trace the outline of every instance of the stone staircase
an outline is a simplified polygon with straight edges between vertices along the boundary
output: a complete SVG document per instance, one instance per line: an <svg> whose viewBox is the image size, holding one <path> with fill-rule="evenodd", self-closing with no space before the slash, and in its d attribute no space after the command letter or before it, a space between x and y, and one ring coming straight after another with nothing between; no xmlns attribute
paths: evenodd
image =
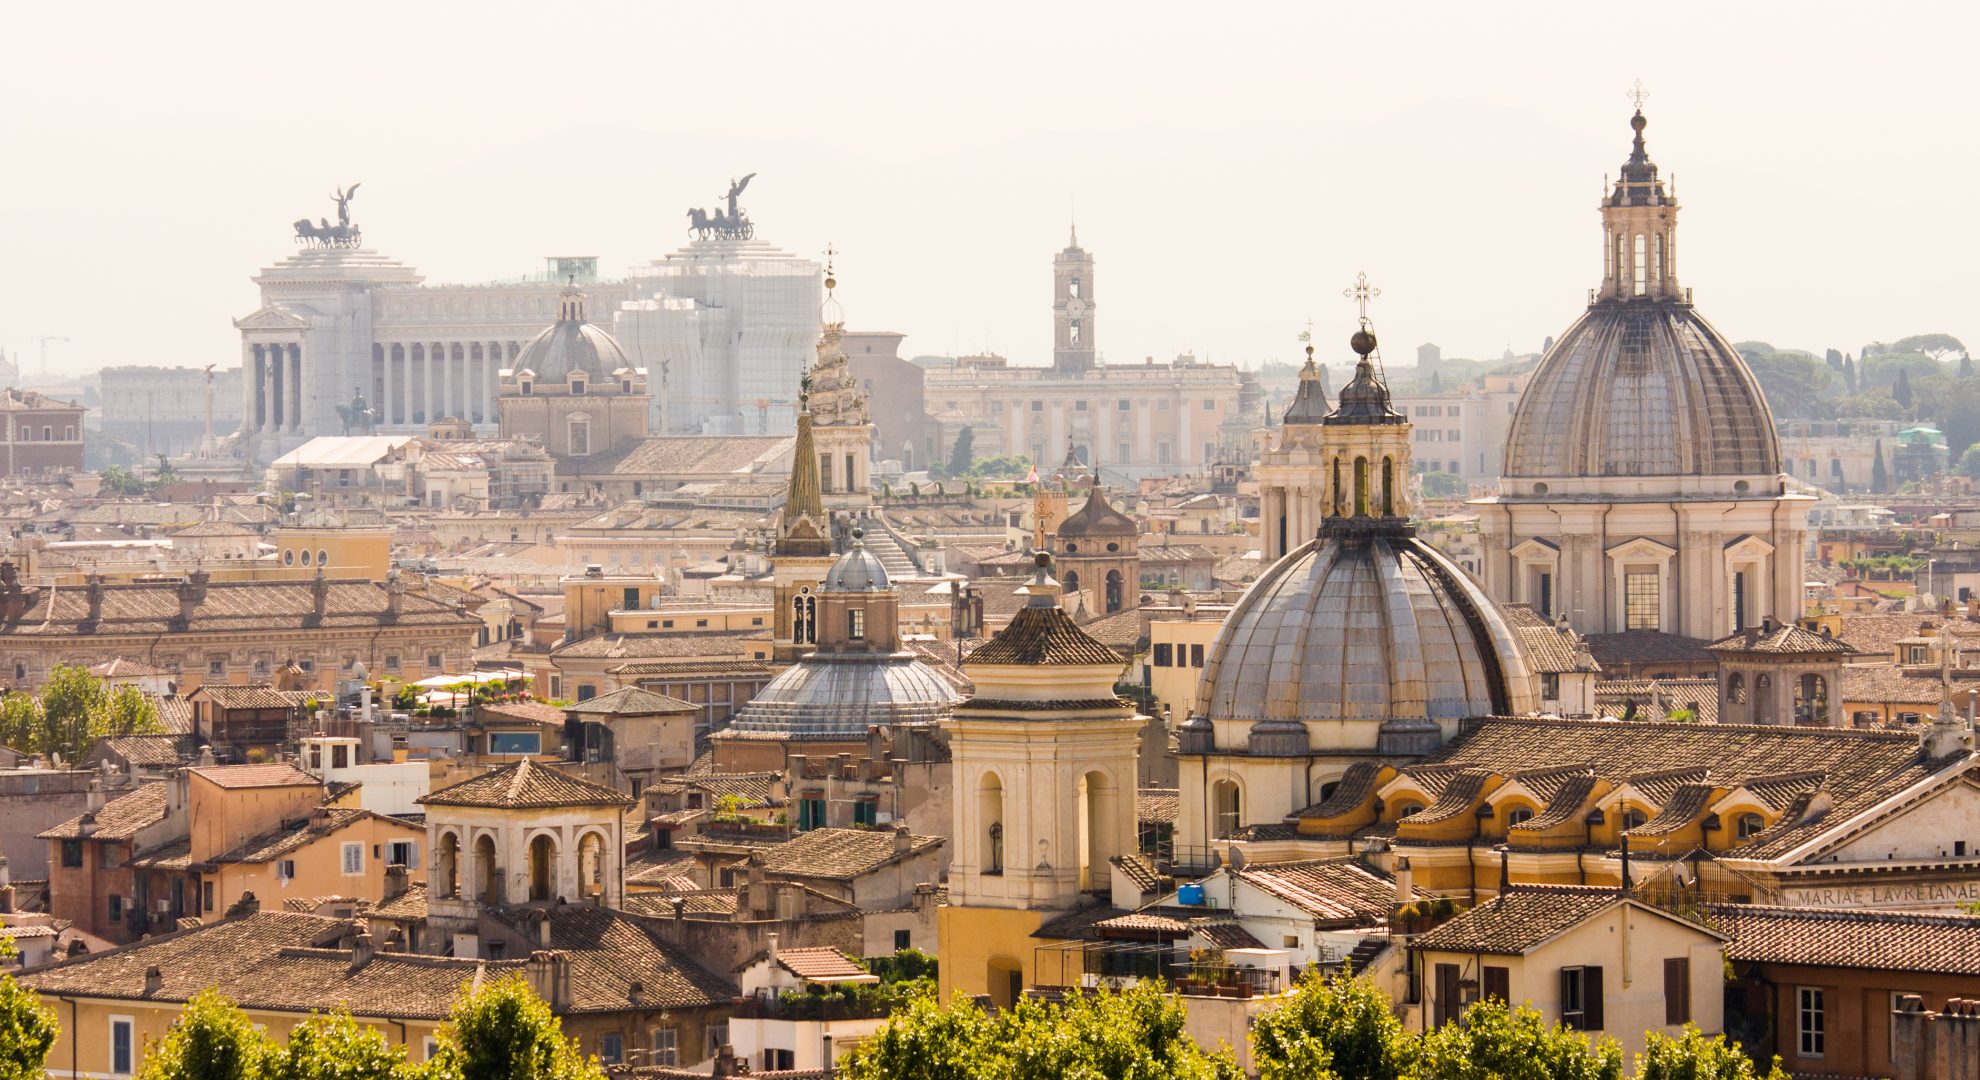
<svg viewBox="0 0 1980 1080"><path fill-rule="evenodd" d="M866 549L878 558L886 570L890 580L909 578L919 576L919 569L902 545L879 522L872 522L863 539Z"/></svg>
<svg viewBox="0 0 1980 1080"><path fill-rule="evenodd" d="M1350 972L1359 973L1369 968L1389 944L1388 939L1377 937L1363 937L1346 958L1345 964Z"/></svg>

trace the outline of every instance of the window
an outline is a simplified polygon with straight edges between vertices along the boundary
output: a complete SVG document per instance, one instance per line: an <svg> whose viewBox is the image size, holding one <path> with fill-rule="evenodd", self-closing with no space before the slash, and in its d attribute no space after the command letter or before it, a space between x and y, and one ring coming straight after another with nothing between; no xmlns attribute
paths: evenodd
<svg viewBox="0 0 1980 1080"><path fill-rule="evenodd" d="M433 1036L425 1036L422 1041L422 1060L432 1061L438 1049L438 1040Z"/></svg>
<svg viewBox="0 0 1980 1080"><path fill-rule="evenodd" d="M568 424L569 455L574 456L584 456L589 454L589 420L571 419Z"/></svg>
<svg viewBox="0 0 1980 1080"><path fill-rule="evenodd" d="M107 898L107 912L109 921L114 924L122 921L124 912L124 898L120 895L111 894Z"/></svg>
<svg viewBox="0 0 1980 1080"><path fill-rule="evenodd" d="M1665 958L1663 965L1663 986L1665 1006L1665 1024L1673 1026L1682 1025L1691 1021L1690 973L1688 957Z"/></svg>
<svg viewBox="0 0 1980 1080"><path fill-rule="evenodd" d="M1558 701L1560 697L1560 678L1558 673L1546 672L1541 674L1541 681L1542 699L1549 701Z"/></svg>
<svg viewBox="0 0 1980 1080"><path fill-rule="evenodd" d="M327 566L328 557L326 548L317 550L317 564L320 566Z"/></svg>
<svg viewBox="0 0 1980 1080"><path fill-rule="evenodd" d="M1738 571L1733 574L1732 587L1733 631L1737 632L1746 628L1748 624L1746 603L1747 585L1747 574L1743 571Z"/></svg>
<svg viewBox="0 0 1980 1080"><path fill-rule="evenodd" d="M1458 964L1439 964L1434 967L1434 1023L1439 1027L1457 1019L1461 993L1461 970Z"/></svg>
<svg viewBox="0 0 1980 1080"><path fill-rule="evenodd" d="M795 1068L795 1061L794 1050L766 1048L762 1051L762 1071L790 1070Z"/></svg>
<svg viewBox="0 0 1980 1080"><path fill-rule="evenodd" d="M1129 460L1131 456L1131 445L1126 442L1122 442L1117 445L1117 454L1116 461L1125 462Z"/></svg>
<svg viewBox="0 0 1980 1080"><path fill-rule="evenodd" d="M401 658L399 654L395 653L388 653L385 657L385 667L389 670L398 670L401 666Z"/></svg>
<svg viewBox="0 0 1980 1080"><path fill-rule="evenodd" d="M61 866L65 868L81 868L83 864L83 844L81 840L63 840L61 848Z"/></svg>
<svg viewBox="0 0 1980 1080"><path fill-rule="evenodd" d="M651 1032L651 1057L648 1064L662 1066L676 1066L678 1062L678 1029L670 1026L654 1028Z"/></svg>
<svg viewBox="0 0 1980 1080"><path fill-rule="evenodd" d="M894 932L894 947L896 952L911 948L911 930L901 929Z"/></svg>
<svg viewBox="0 0 1980 1080"><path fill-rule="evenodd" d="M1510 1003L1509 969L1501 966L1483 966L1482 971L1481 988L1483 997L1496 999L1502 1003Z"/></svg>
<svg viewBox="0 0 1980 1080"><path fill-rule="evenodd" d="M601 1034L599 1042L599 1060L605 1064L618 1064L623 1062L624 1056L623 1036L618 1032Z"/></svg>
<svg viewBox="0 0 1980 1080"><path fill-rule="evenodd" d="M542 753L541 744L542 736L540 732L502 731L492 731L487 734L488 751L489 755L533 755Z"/></svg>
<svg viewBox="0 0 1980 1080"><path fill-rule="evenodd" d="M426 656L426 667L430 670L440 670L444 665L443 654L436 652L429 652Z"/></svg>
<svg viewBox="0 0 1980 1080"><path fill-rule="evenodd" d="M1075 402L1075 411L1080 412L1084 412L1088 411L1088 402L1083 400Z"/></svg>
<svg viewBox="0 0 1980 1080"><path fill-rule="evenodd" d="M1647 292L1647 277L1648 271L1647 262L1646 239L1644 235L1639 233L1634 236L1634 257L1633 296L1644 296Z"/></svg>
<svg viewBox="0 0 1980 1080"><path fill-rule="evenodd" d="M1201 644L1190 644L1190 667L1201 668L1204 666L1204 646Z"/></svg>
<svg viewBox="0 0 1980 1080"><path fill-rule="evenodd" d="M727 1022L710 1024L704 1029L705 1037L705 1048L703 1058L711 1057L728 1047L729 1043Z"/></svg>
<svg viewBox="0 0 1980 1080"><path fill-rule="evenodd" d="M569 389L571 394L576 395L583 395L586 388L586 383L581 377L572 377L569 382Z"/></svg>
<svg viewBox="0 0 1980 1080"><path fill-rule="evenodd" d="M1030 402L1030 411L1035 413L1043 411L1043 404L1042 400L1034 400Z"/></svg>
<svg viewBox="0 0 1980 1080"><path fill-rule="evenodd" d="M278 879L291 880L296 876L294 860L285 859L278 861L277 868Z"/></svg>
<svg viewBox="0 0 1980 1080"><path fill-rule="evenodd" d="M1119 399L1117 403L1117 411L1127 412L1131 410L1131 401L1128 399Z"/></svg>
<svg viewBox="0 0 1980 1080"><path fill-rule="evenodd" d="M1624 581L1625 603L1625 630L1660 630L1660 603L1661 599L1660 576L1656 571L1632 571L1625 572Z"/></svg>
<svg viewBox="0 0 1980 1080"><path fill-rule="evenodd" d="M1535 811L1526 807L1516 807L1508 813L1506 821L1509 828L1519 825L1533 818Z"/></svg>
<svg viewBox="0 0 1980 1080"><path fill-rule="evenodd" d="M215 909L215 884L211 880L202 882L201 889L202 911L210 912Z"/></svg>
<svg viewBox="0 0 1980 1080"><path fill-rule="evenodd" d="M826 827L826 800L819 796L807 796L799 801L799 831L806 831Z"/></svg>
<svg viewBox="0 0 1980 1080"><path fill-rule="evenodd" d="M1157 407L1158 411L1170 411L1170 400L1166 398L1158 399Z"/></svg>
<svg viewBox="0 0 1980 1080"><path fill-rule="evenodd" d="M1735 828L1736 838L1742 841L1750 839L1765 829L1765 821L1759 813L1747 813L1739 816L1736 821Z"/></svg>
<svg viewBox="0 0 1980 1080"><path fill-rule="evenodd" d="M1204 399L1202 402L1202 407L1204 411L1214 411L1216 406L1214 399Z"/></svg>
<svg viewBox="0 0 1980 1080"><path fill-rule="evenodd" d="M1798 1056L1805 1058L1819 1058L1824 1056L1826 1047L1825 992L1821 987L1800 987L1797 991L1797 1042Z"/></svg>
<svg viewBox="0 0 1980 1080"><path fill-rule="evenodd" d="M110 1071L115 1075L130 1075L134 1070L134 1018L114 1015L110 1020Z"/></svg>
<svg viewBox="0 0 1980 1080"><path fill-rule="evenodd" d="M341 866L343 875L356 875L363 873L364 845L358 842L348 842L341 845Z"/></svg>
<svg viewBox="0 0 1980 1080"><path fill-rule="evenodd" d="M1597 966L1561 968L1561 993L1562 1025L1573 1030L1598 1031L1603 1029L1602 1004L1602 969Z"/></svg>
<svg viewBox="0 0 1980 1080"><path fill-rule="evenodd" d="M226 663L225 658L210 658L208 665L208 677L223 677L225 673Z"/></svg>
<svg viewBox="0 0 1980 1080"><path fill-rule="evenodd" d="M1172 660L1173 646L1167 643L1159 643L1154 645L1154 666L1164 668L1173 666Z"/></svg>
<svg viewBox="0 0 1980 1080"><path fill-rule="evenodd" d="M387 843L387 859L388 865L396 865L410 868L415 865L416 853L416 846L414 841L400 840Z"/></svg>
<svg viewBox="0 0 1980 1080"><path fill-rule="evenodd" d="M858 827L872 827L877 825L877 801L873 798L863 798L856 801L853 806L853 826Z"/></svg>

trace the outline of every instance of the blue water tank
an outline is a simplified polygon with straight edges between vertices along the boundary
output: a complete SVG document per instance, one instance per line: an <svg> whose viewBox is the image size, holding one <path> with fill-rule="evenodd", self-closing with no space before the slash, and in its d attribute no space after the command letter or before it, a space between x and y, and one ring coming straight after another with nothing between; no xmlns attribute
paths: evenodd
<svg viewBox="0 0 1980 1080"><path fill-rule="evenodd" d="M1180 886L1177 895L1179 904L1186 906L1201 906L1204 902L1204 891L1202 885L1193 883Z"/></svg>

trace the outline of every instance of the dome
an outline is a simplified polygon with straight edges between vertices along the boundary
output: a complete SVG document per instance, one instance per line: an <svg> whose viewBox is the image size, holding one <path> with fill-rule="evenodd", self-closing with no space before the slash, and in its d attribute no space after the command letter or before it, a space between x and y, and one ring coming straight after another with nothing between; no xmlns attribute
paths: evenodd
<svg viewBox="0 0 1980 1080"><path fill-rule="evenodd" d="M606 379L619 370L632 367L620 345L610 333L586 321L584 298L572 288L563 294L558 320L524 346L511 367L515 371L529 370L540 383L564 383L574 371L595 380Z"/></svg>
<svg viewBox="0 0 1980 1080"><path fill-rule="evenodd" d="M830 592L871 592L888 590L890 585L886 569L880 559L864 547L862 530L853 531L853 542L849 550L836 561L828 571L823 584L824 590Z"/></svg>
<svg viewBox="0 0 1980 1080"><path fill-rule="evenodd" d="M1070 515L1059 524L1055 534L1062 540L1068 538L1076 539L1092 537L1137 537L1140 529L1132 518L1111 506L1105 496L1096 474L1091 480L1089 497L1079 510Z"/></svg>
<svg viewBox="0 0 1980 1080"><path fill-rule="evenodd" d="M1233 608L1217 638L1200 685L1195 711L1212 722L1249 721L1250 753L1305 754L1311 725L1363 721L1380 724L1379 753L1421 753L1433 749L1456 721L1471 717L1528 713L1538 708L1533 675L1506 621L1481 589L1437 551L1404 532L1380 531L1364 535L1345 532L1306 543L1266 571Z"/></svg>
<svg viewBox="0 0 1980 1080"><path fill-rule="evenodd" d="M1601 300L1572 325L1546 354L1523 393L1509 431L1504 475L1519 478L1710 476L1770 476L1780 471L1778 440L1772 416L1758 382L1732 345L1687 303L1653 299Z"/></svg>
<svg viewBox="0 0 1980 1080"><path fill-rule="evenodd" d="M734 715L724 735L748 738L864 740L870 726L932 722L944 718L961 696L945 678L911 655L868 656L813 654L776 676Z"/></svg>

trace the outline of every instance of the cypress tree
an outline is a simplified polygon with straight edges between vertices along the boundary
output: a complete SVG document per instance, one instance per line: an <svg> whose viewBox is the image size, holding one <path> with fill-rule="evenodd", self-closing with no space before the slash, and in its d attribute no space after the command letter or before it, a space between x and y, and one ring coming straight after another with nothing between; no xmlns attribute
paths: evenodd
<svg viewBox="0 0 1980 1080"><path fill-rule="evenodd" d="M1913 397L1906 370L1901 368L1894 386L1892 394L1893 399L1904 408L1909 416L1913 406Z"/></svg>
<svg viewBox="0 0 1980 1080"><path fill-rule="evenodd" d="M1873 442L1873 463L1871 475L1871 489L1873 493L1885 493L1888 489L1888 475L1884 462L1880 437Z"/></svg>

